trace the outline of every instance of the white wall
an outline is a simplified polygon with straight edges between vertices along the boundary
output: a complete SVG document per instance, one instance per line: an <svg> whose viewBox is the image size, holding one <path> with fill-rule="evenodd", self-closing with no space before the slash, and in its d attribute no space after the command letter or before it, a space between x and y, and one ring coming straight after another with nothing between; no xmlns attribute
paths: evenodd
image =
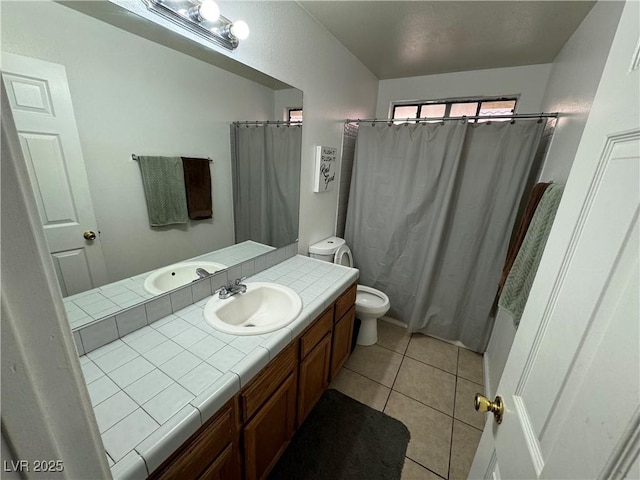
<svg viewBox="0 0 640 480"><path fill-rule="evenodd" d="M546 92L542 103L544 111L561 112L541 175L541 181L553 181L565 184L599 84L615 31L619 21L624 2L601 1L596 4L585 19L560 52L554 61Z"/></svg>
<svg viewBox="0 0 640 480"><path fill-rule="evenodd" d="M229 123L234 120L273 119L274 92L270 89L57 4L45 2L5 2L2 6L2 50L66 65L67 74L110 282L114 281L186 258L231 245L234 239L233 230L229 132ZM131 159L131 153L166 155L212 157L213 220L193 221L183 226L150 228L138 164Z"/></svg>
<svg viewBox="0 0 640 480"><path fill-rule="evenodd" d="M523 113L536 113L540 112L545 89L551 68L550 64L491 69L412 77L384 80L380 81L376 112L376 118L389 118L391 103L400 101L441 99L461 97L490 96L520 94L516 112Z"/></svg>

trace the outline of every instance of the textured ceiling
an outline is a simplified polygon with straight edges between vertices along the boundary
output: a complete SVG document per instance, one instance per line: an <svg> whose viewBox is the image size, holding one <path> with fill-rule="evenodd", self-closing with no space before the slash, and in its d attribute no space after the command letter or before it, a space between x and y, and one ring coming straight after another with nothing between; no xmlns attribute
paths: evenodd
<svg viewBox="0 0 640 480"><path fill-rule="evenodd" d="M491 68L547 63L551 62L596 2L586 1L423 1L302 1L298 2L380 79L385 79Z"/></svg>

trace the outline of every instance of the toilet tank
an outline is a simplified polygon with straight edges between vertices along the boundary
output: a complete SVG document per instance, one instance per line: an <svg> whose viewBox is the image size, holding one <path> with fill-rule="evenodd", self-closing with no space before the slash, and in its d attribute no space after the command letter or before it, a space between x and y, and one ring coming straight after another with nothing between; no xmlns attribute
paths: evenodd
<svg viewBox="0 0 640 480"><path fill-rule="evenodd" d="M308 250L310 258L313 258L333 263L335 253L339 247L345 244L345 240L338 237L330 237L309 246Z"/></svg>

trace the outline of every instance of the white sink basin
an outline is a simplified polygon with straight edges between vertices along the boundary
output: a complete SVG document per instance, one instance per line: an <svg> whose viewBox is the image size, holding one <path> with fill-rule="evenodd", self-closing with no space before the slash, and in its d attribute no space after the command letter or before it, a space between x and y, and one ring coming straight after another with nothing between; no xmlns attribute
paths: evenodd
<svg viewBox="0 0 640 480"><path fill-rule="evenodd" d="M270 283L256 282L246 284L248 290L244 293L235 295L226 299L221 299L215 294L207 303L204 310L205 320L214 328L225 333L237 335L257 335L271 332L287 325L296 319L302 310L302 301L296 292L289 288L278 284Z"/></svg>
<svg viewBox="0 0 640 480"><path fill-rule="evenodd" d="M196 269L201 268L205 269L208 273L212 274L220 270L226 269L227 266L216 262L204 261L194 261L190 262L182 262L159 269L153 272L145 279L144 288L148 293L155 294L161 294L187 284L200 278L196 273Z"/></svg>

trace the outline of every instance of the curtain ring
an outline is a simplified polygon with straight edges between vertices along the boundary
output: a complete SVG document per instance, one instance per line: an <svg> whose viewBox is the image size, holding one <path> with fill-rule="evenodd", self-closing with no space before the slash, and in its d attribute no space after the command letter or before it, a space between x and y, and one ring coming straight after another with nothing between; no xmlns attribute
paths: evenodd
<svg viewBox="0 0 640 480"><path fill-rule="evenodd" d="M467 115L463 116L461 122L462 124L466 124L467 122L467 116L465 116Z"/></svg>

